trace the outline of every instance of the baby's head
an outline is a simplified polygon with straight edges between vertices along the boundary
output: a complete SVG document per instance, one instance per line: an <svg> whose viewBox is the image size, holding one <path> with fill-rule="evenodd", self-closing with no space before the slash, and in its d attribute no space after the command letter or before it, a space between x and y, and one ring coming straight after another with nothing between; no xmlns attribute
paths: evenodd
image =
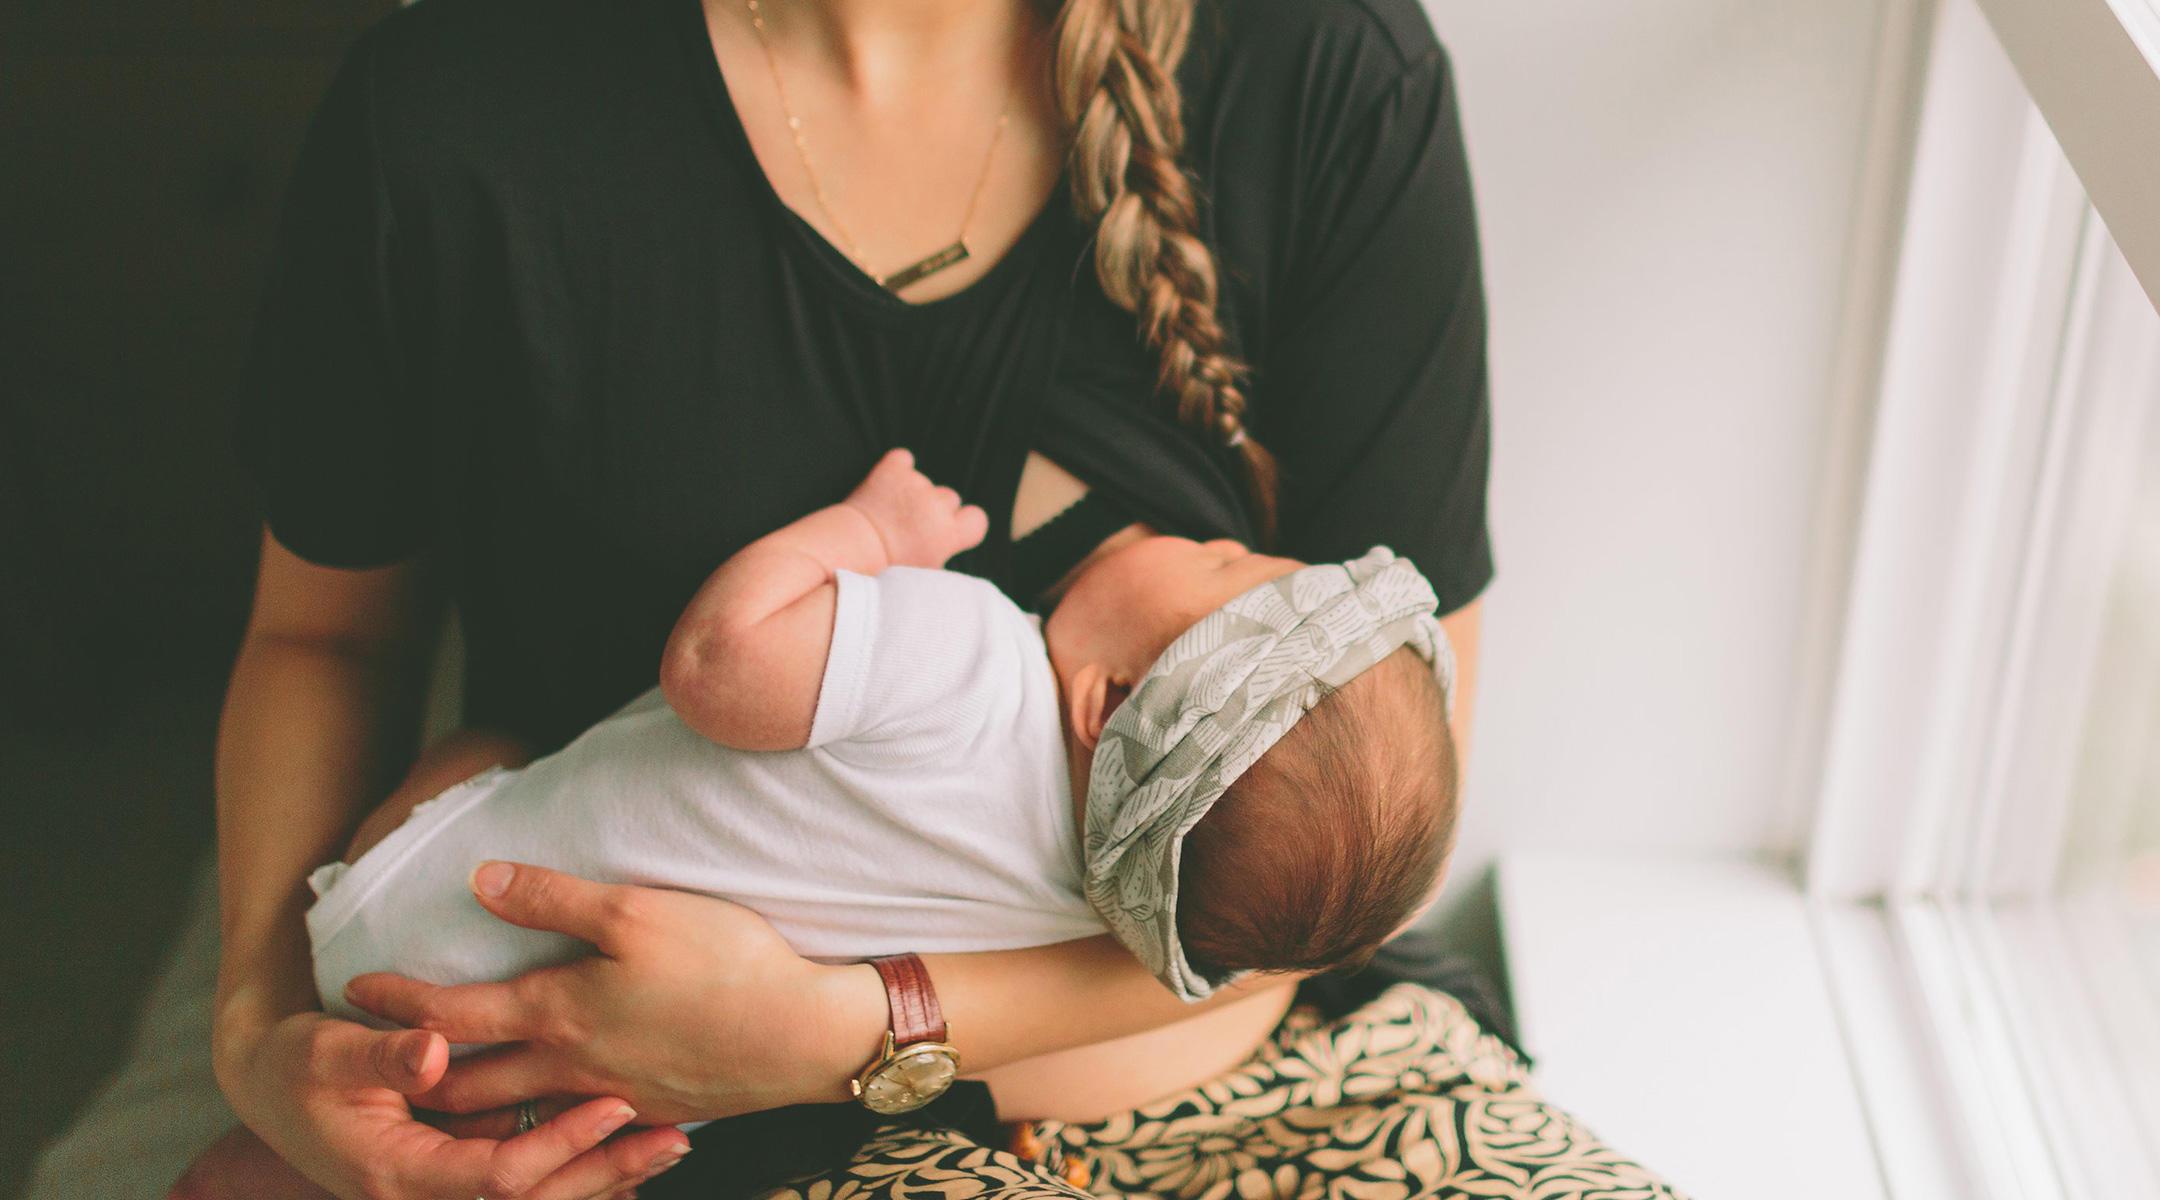
<svg viewBox="0 0 2160 1200"><path fill-rule="evenodd" d="M1247 595L1302 568L1296 561L1253 554L1236 542L1151 538L1107 555L1075 579L1044 628L1063 694L1077 803L1095 805L1084 819L1092 898L1129 946L1183 995L1204 995L1213 981L1245 970L1309 970L1360 965L1431 899L1453 840L1457 771L1440 671L1452 669L1438 628L1413 599L1431 592L1407 565L1382 554L1352 565L1366 594L1347 597L1353 572L1337 568ZM1106 762L1093 761L1106 724L1145 680L1141 711L1122 717ZM1359 631L1368 614L1379 614L1385 625ZM1165 952L1173 928L1183 956ZM1105 792L1105 773L1128 793ZM1163 660L1175 642L1181 661ZM1231 648L1198 653L1216 641Z"/></svg>
<svg viewBox="0 0 2160 1200"><path fill-rule="evenodd" d="M1179 537L1153 536L1136 540L1091 562L1069 585L1044 623L1043 634L1062 690L1068 739L1087 752L1074 756L1083 795L1088 759L1108 718L1179 635L1241 593L1303 567L1298 561L1254 553L1235 540L1223 539L1202 543Z"/></svg>
<svg viewBox="0 0 2160 1200"><path fill-rule="evenodd" d="M1230 786L1186 837L1179 865L1178 930L1187 956L1209 973L1360 968L1434 898L1455 830L1457 766L1442 693L1431 666L1412 648L1402 647L1322 699Z"/></svg>

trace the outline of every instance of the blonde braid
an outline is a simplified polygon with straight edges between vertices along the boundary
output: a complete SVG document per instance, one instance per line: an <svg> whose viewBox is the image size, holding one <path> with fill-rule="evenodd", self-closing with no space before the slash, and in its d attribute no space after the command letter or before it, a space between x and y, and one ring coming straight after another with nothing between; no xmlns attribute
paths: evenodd
<svg viewBox="0 0 2160 1200"><path fill-rule="evenodd" d="M1057 15L1053 80L1059 107L1070 132L1073 200L1081 220L1096 222L1095 274L1110 301L1136 315L1144 343L1160 355L1156 390L1173 401L1180 420L1239 449L1264 544L1273 540L1276 506L1276 469L1273 457L1249 435L1245 422L1246 400L1241 384L1249 368L1226 350L1226 334L1217 315L1218 278L1214 255L1198 235L1198 209L1194 187L1180 164L1184 135L1175 71L1187 48L1195 0L1065 0Z"/></svg>

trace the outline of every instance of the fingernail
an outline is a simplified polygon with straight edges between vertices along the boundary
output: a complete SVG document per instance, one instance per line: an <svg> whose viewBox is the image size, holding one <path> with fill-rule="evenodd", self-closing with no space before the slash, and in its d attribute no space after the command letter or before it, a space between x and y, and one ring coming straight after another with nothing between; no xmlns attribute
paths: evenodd
<svg viewBox="0 0 2160 1200"><path fill-rule="evenodd" d="M599 1127L601 1137L605 1137L620 1129L636 1116L634 1109L626 1105L620 1105L608 1113L602 1120Z"/></svg>
<svg viewBox="0 0 2160 1200"><path fill-rule="evenodd" d="M408 1070L417 1075L425 1069L432 1046L432 1039L421 1037L412 1040L412 1045L403 1058Z"/></svg>
<svg viewBox="0 0 2160 1200"><path fill-rule="evenodd" d="M671 1168L681 1161L688 1153L688 1147L663 1151L652 1159L648 1166L648 1178Z"/></svg>
<svg viewBox="0 0 2160 1200"><path fill-rule="evenodd" d="M472 887L480 895L492 898L501 896L507 889L514 875L514 869L510 864L499 862L487 862L477 868L472 875Z"/></svg>

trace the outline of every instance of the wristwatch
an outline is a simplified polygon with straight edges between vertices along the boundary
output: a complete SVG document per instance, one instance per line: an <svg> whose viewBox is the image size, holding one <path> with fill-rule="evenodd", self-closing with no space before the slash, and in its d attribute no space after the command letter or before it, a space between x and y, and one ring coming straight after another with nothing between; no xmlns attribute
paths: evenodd
<svg viewBox="0 0 2160 1200"><path fill-rule="evenodd" d="M948 1028L925 965L916 954L906 954L869 960L885 984L889 1010L889 1024L881 1052L850 1083L851 1094L867 1108L884 1116L919 1110L945 1093L958 1076L959 1055L947 1042Z"/></svg>

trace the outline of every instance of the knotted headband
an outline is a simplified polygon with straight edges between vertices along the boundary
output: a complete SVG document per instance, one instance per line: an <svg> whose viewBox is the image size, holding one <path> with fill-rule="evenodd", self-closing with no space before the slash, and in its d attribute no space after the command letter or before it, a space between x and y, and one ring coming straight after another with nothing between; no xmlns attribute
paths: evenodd
<svg viewBox="0 0 2160 1200"><path fill-rule="evenodd" d="M1383 546L1351 562L1308 566L1241 594L1175 639L1106 723L1092 760L1085 815L1084 884L1087 898L1122 943L1183 1000L1204 999L1229 976L1207 974L1187 959L1177 932L1178 875L1183 839L1234 782L1320 700L1406 644L1433 665L1451 715L1455 669L1453 652L1435 616L1438 602L1429 584L1411 565Z"/></svg>

